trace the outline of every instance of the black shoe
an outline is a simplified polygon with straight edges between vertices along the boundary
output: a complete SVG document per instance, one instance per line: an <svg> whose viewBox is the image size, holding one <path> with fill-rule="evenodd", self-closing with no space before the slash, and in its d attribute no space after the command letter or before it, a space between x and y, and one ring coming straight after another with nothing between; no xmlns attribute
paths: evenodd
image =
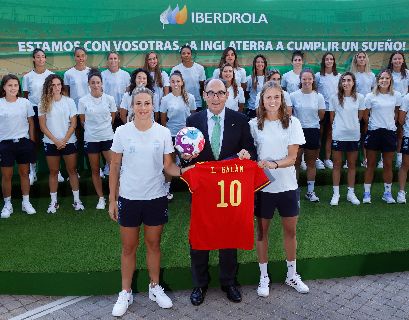
<svg viewBox="0 0 409 320"><path fill-rule="evenodd" d="M197 306L198 306L203 303L206 294L207 288L205 287L195 287L192 292L190 296L190 298L192 305Z"/></svg>
<svg viewBox="0 0 409 320"><path fill-rule="evenodd" d="M227 298L231 301L237 303L242 301L241 293L240 292L237 288L236 286L232 285L230 286L222 286L222 291L226 292Z"/></svg>

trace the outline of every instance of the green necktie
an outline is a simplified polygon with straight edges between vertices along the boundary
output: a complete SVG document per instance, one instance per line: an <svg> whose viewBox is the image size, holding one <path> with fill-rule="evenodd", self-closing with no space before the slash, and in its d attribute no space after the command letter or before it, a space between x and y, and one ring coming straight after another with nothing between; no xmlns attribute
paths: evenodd
<svg viewBox="0 0 409 320"><path fill-rule="evenodd" d="M211 146L212 151L215 159L218 160L220 152L220 142L221 132L220 117L217 115L213 115L212 117L212 121L213 119L215 123L212 131Z"/></svg>

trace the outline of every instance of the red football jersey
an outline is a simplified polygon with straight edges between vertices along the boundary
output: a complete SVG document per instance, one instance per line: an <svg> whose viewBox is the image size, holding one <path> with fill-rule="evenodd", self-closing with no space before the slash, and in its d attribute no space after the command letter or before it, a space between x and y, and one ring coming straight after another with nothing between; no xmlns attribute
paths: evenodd
<svg viewBox="0 0 409 320"><path fill-rule="evenodd" d="M230 248L238 248L248 250L253 249L254 241L254 192L270 183L263 170L258 167L256 161L235 159L197 163L194 168L187 171L182 175L182 179L187 183L192 194L191 215L189 237L190 243L193 249L202 250L210 250Z"/></svg>

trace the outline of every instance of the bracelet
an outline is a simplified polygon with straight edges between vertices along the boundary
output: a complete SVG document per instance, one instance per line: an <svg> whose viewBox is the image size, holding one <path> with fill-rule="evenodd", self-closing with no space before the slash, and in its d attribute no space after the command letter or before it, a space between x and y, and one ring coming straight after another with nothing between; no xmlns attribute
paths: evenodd
<svg viewBox="0 0 409 320"><path fill-rule="evenodd" d="M276 164L275 170L276 169L280 168L279 167L278 163L275 161L271 161Z"/></svg>

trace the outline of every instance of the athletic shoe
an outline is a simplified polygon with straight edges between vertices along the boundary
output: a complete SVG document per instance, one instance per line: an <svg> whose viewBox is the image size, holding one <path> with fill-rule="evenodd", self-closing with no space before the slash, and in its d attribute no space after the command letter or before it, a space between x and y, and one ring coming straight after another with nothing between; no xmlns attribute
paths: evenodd
<svg viewBox="0 0 409 320"><path fill-rule="evenodd" d="M65 180L60 171L58 173L58 177L57 178L59 183L61 183L65 181Z"/></svg>
<svg viewBox="0 0 409 320"><path fill-rule="evenodd" d="M361 167L365 167L366 169L367 165L367 161L365 158L361 163Z"/></svg>
<svg viewBox="0 0 409 320"><path fill-rule="evenodd" d="M100 169L100 173L99 174L101 178L105 178L105 176L101 168Z"/></svg>
<svg viewBox="0 0 409 320"><path fill-rule="evenodd" d="M269 295L269 286L270 280L268 276L264 276L266 277L260 277L260 280L259 285L257 289L257 292L258 296L263 297L268 297Z"/></svg>
<svg viewBox="0 0 409 320"><path fill-rule="evenodd" d="M149 286L149 299L153 301L156 301L158 305L162 308L166 308L164 309L171 308L173 305L171 299L164 293L164 289L158 284L156 284L153 288L150 283Z"/></svg>
<svg viewBox="0 0 409 320"><path fill-rule="evenodd" d="M310 192L308 192L305 194L305 198L311 202L319 202L319 198L316 195L314 191Z"/></svg>
<svg viewBox="0 0 409 320"><path fill-rule="evenodd" d="M340 198L340 195L333 194L332 198L330 202L330 205L333 206L337 206Z"/></svg>
<svg viewBox="0 0 409 320"><path fill-rule="evenodd" d="M9 218L10 216L13 212L13 208L11 204L9 205L5 204L3 208L2 209L1 214L1 218Z"/></svg>
<svg viewBox="0 0 409 320"><path fill-rule="evenodd" d="M110 170L110 168L108 164L107 164L104 166L103 173L105 176L109 176Z"/></svg>
<svg viewBox="0 0 409 320"><path fill-rule="evenodd" d="M356 197L355 193L352 192L347 194L347 201L348 201L355 205L359 205L360 203L359 199Z"/></svg>
<svg viewBox="0 0 409 320"><path fill-rule="evenodd" d="M33 207L29 201L22 201L22 211L27 213L27 214L31 215L36 213L36 211Z"/></svg>
<svg viewBox="0 0 409 320"><path fill-rule="evenodd" d="M113 316L118 317L124 315L128 308L133 302L133 298L132 291L130 292L125 291L127 290L122 290L119 294L118 298L113 308L112 313Z"/></svg>
<svg viewBox="0 0 409 320"><path fill-rule="evenodd" d="M326 159L325 161L324 159L324 165L326 168L333 169L333 163L330 159Z"/></svg>
<svg viewBox="0 0 409 320"><path fill-rule="evenodd" d="M37 180L37 174L34 172L30 172L29 174L29 178L30 186L34 184Z"/></svg>
<svg viewBox="0 0 409 320"><path fill-rule="evenodd" d="M305 161L303 161L305 160L301 161L300 168L301 170L306 171L307 170L307 166Z"/></svg>
<svg viewBox="0 0 409 320"><path fill-rule="evenodd" d="M85 210L85 209L81 201L77 201L79 202L74 202L73 205L72 205L75 211L81 211Z"/></svg>
<svg viewBox="0 0 409 320"><path fill-rule="evenodd" d="M320 159L316 159L316 164L315 162L316 166L316 169L322 170L325 169L325 165L324 164Z"/></svg>
<svg viewBox="0 0 409 320"><path fill-rule="evenodd" d="M381 160L383 159L379 160L378 165L377 163L377 168L383 168L383 160Z"/></svg>
<svg viewBox="0 0 409 320"><path fill-rule="evenodd" d="M397 197L397 203L403 204L406 203L406 192L402 191L399 191Z"/></svg>
<svg viewBox="0 0 409 320"><path fill-rule="evenodd" d="M348 169L348 164L346 160L345 163L343 166L344 169Z"/></svg>
<svg viewBox="0 0 409 320"><path fill-rule="evenodd" d="M171 201L174 197L174 195L172 193L168 192L166 198L167 196L168 201Z"/></svg>
<svg viewBox="0 0 409 320"><path fill-rule="evenodd" d="M106 206L106 203L105 198L101 197L100 197L96 207L96 209L100 210L104 210Z"/></svg>
<svg viewBox="0 0 409 320"><path fill-rule="evenodd" d="M365 203L370 204L371 202L371 196L370 192L364 192L362 203L367 204Z"/></svg>
<svg viewBox="0 0 409 320"><path fill-rule="evenodd" d="M47 213L52 214L56 213L58 208L59 208L59 204L57 203L50 203L50 204L47 210Z"/></svg>
<svg viewBox="0 0 409 320"><path fill-rule="evenodd" d="M391 192L384 192L382 197L382 201L383 200L388 204L393 204L397 202L393 199Z"/></svg>
<svg viewBox="0 0 409 320"><path fill-rule="evenodd" d="M309 292L309 288L308 287L301 279L300 275L296 273L292 278L288 278L288 275L284 283L295 289L299 292L304 294Z"/></svg>

